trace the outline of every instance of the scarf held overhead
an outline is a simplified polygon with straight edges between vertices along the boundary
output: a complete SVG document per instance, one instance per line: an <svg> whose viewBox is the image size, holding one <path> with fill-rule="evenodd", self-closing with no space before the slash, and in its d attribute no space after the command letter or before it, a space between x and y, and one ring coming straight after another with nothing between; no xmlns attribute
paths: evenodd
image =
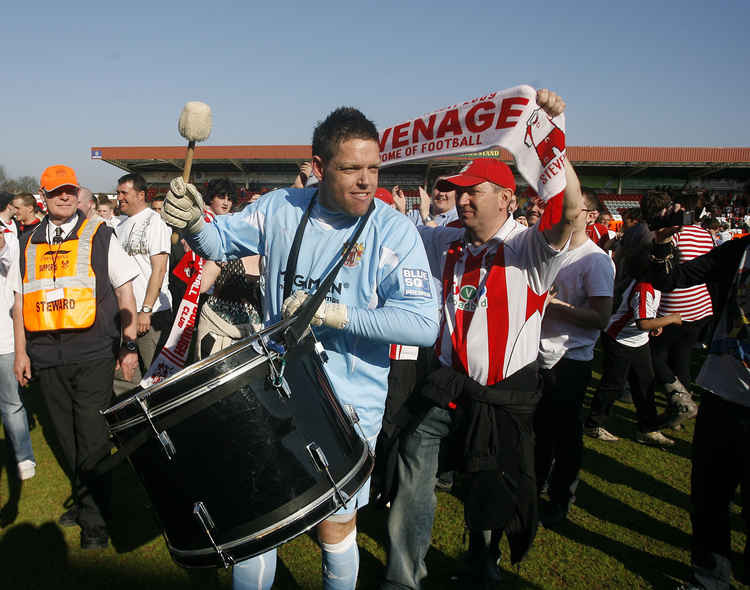
<svg viewBox="0 0 750 590"><path fill-rule="evenodd" d="M528 85L521 85L463 102L379 131L381 159L384 167L413 160L479 152L495 147L505 148L513 155L518 171L542 199L546 201L561 193L565 187L565 117L563 113L551 119L536 103L536 90Z"/></svg>

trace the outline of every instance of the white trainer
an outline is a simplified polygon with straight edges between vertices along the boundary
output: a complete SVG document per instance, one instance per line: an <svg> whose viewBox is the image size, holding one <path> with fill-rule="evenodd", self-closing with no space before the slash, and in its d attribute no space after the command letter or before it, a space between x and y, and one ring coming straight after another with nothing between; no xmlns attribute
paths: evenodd
<svg viewBox="0 0 750 590"><path fill-rule="evenodd" d="M660 431L654 431L650 432L637 432L635 438L637 442L648 445L660 447L665 446L670 446L675 444L675 441L665 436Z"/></svg>
<svg viewBox="0 0 750 590"><path fill-rule="evenodd" d="M584 430L586 435L591 437L602 441L611 442L618 441L620 438L613 434L603 427L601 426L597 426L593 427L586 427Z"/></svg>
<svg viewBox="0 0 750 590"><path fill-rule="evenodd" d="M25 460L18 463L18 470L19 476L21 480L26 480L35 477L35 469L36 463L30 460Z"/></svg>

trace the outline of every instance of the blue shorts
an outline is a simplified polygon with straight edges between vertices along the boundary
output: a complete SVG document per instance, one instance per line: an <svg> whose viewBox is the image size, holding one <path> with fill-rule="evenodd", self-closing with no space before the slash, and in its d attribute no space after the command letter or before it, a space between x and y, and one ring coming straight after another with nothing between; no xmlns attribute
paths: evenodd
<svg viewBox="0 0 750 590"><path fill-rule="evenodd" d="M368 504L370 492L370 479L369 477L357 493L350 497L345 506L338 510L326 520L331 520L340 522L344 522L351 520L351 516L357 512L357 510L362 508Z"/></svg>

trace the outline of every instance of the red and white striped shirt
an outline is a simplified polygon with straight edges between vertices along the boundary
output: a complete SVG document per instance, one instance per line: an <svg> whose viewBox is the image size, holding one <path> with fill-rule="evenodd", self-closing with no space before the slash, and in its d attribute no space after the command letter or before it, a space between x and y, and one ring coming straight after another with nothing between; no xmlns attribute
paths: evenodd
<svg viewBox="0 0 750 590"><path fill-rule="evenodd" d="M527 229L510 217L491 240L478 247L466 242L464 230L459 228L418 228L423 239L433 275L441 280L442 300L442 321L436 349L441 365L454 367L484 385L493 385L537 359L542 317L547 293L566 257L548 245L542 232L534 228Z"/></svg>
<svg viewBox="0 0 750 590"><path fill-rule="evenodd" d="M639 347L649 343L649 331L638 329L637 320L655 318L659 304L661 292L653 288L652 284L645 282L638 282L632 280L623 294L619 308L611 317L605 333L620 344L631 347Z"/></svg>
<svg viewBox="0 0 750 590"><path fill-rule="evenodd" d="M712 303L706 284L701 284L690 287L677 289L662 294L658 315L664 316L680 312L683 321L695 321L713 315ZM686 262L710 251L714 246L712 238L709 232L698 225L686 225L673 238L673 243L680 253L680 262Z"/></svg>
<svg viewBox="0 0 750 590"><path fill-rule="evenodd" d="M609 240L609 231L605 225L598 223L592 223L586 227L586 233L591 240L598 246L603 249L603 245Z"/></svg>

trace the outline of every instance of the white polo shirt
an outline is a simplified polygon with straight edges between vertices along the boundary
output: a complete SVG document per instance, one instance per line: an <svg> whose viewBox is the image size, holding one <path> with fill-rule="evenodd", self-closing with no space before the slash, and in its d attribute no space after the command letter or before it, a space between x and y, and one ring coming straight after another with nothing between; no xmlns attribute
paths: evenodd
<svg viewBox="0 0 750 590"><path fill-rule="evenodd" d="M129 281L134 280L139 276L139 269L131 257L127 255L113 233L110 240L110 244L108 250L108 276L110 283L113 288L117 288ZM62 230L62 235L65 239L74 231L78 218L76 214L59 226ZM53 244L56 225L48 222L45 239L48 244ZM89 221L91 223L104 222L104 220L98 217ZM40 231L44 224L40 223L35 226L35 232Z"/></svg>

